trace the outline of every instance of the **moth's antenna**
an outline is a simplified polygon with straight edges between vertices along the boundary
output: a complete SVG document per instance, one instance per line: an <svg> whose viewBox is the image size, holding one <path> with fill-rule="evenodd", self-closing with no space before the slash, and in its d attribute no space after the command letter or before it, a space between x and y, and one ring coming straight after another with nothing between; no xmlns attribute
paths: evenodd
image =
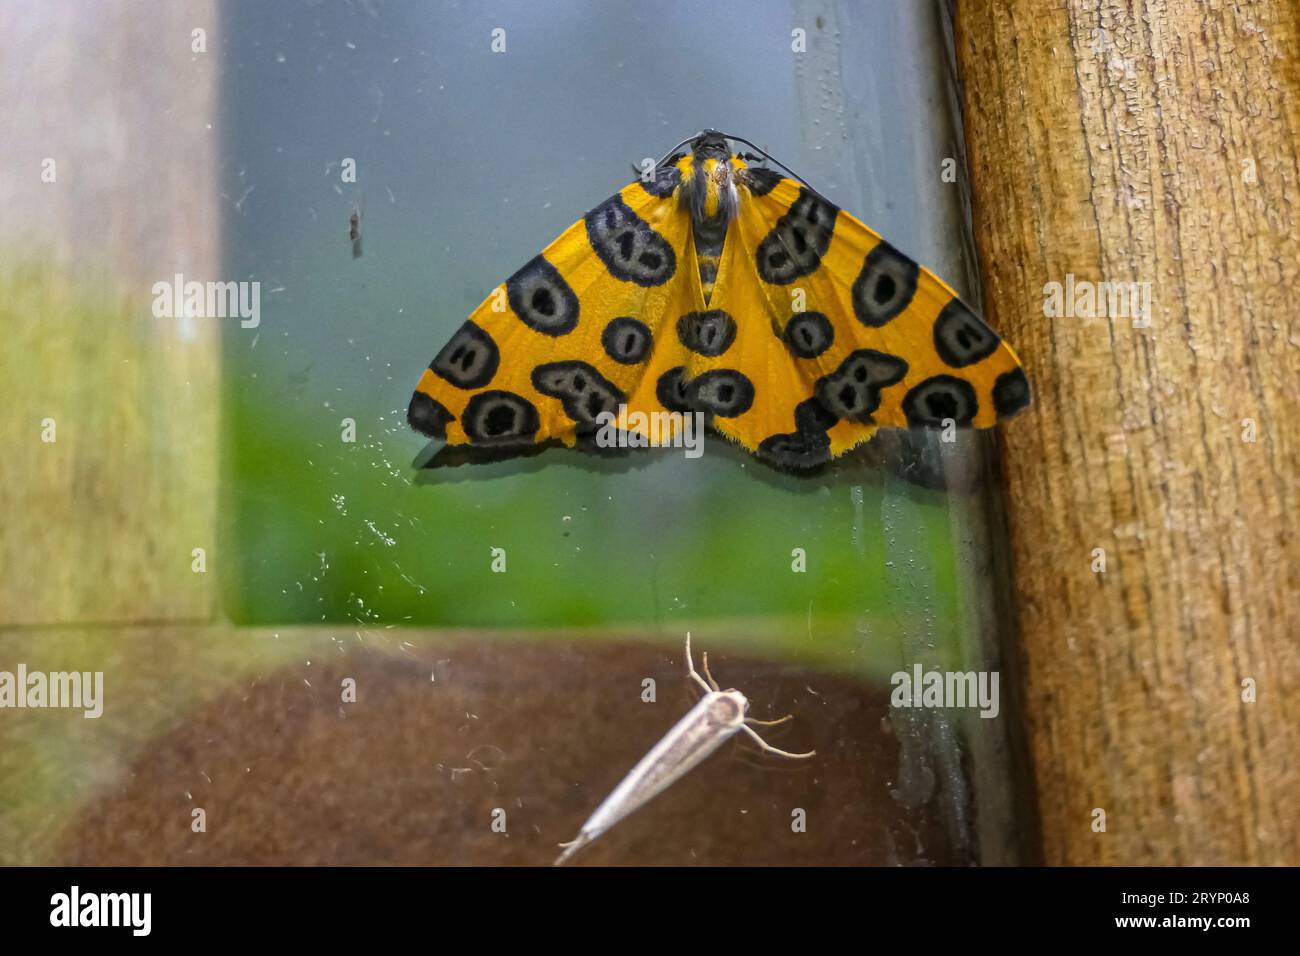
<svg viewBox="0 0 1300 956"><path fill-rule="evenodd" d="M656 163L655 168L657 169L661 167L673 157L681 147L688 145L704 133L703 132L682 141L675 146L662 158Z"/></svg>
<svg viewBox="0 0 1300 956"><path fill-rule="evenodd" d="M743 138L729 134L721 133L721 135L732 141L741 143L754 150L769 161L780 167L805 186L812 190L811 185L788 166L773 156L762 148Z"/></svg>

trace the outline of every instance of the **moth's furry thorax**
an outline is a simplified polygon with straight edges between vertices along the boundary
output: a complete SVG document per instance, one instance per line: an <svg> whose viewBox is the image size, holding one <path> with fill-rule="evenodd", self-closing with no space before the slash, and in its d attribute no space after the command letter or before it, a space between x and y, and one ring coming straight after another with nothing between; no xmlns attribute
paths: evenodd
<svg viewBox="0 0 1300 956"><path fill-rule="evenodd" d="M736 218L738 211L739 199L736 187L736 159L705 157L697 155L691 158L688 175L684 176L680 192L680 200L689 211L694 225L698 230L710 221L719 221L724 227Z"/></svg>

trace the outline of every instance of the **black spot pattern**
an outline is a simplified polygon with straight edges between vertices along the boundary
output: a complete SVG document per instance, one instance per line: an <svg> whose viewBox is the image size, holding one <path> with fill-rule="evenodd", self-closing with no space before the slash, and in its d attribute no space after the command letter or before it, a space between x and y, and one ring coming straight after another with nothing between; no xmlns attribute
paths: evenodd
<svg viewBox="0 0 1300 956"><path fill-rule="evenodd" d="M909 365L901 358L870 349L860 349L847 356L836 371L819 379L816 385L816 395L826 410L837 417L869 424L873 423L872 414L879 407L881 389L899 382L906 374Z"/></svg>
<svg viewBox="0 0 1300 956"><path fill-rule="evenodd" d="M679 169L674 165L666 165L656 170L655 176L649 183L643 178L639 178L638 182L647 193L658 198L665 198L672 195L680 183L681 177Z"/></svg>
<svg viewBox="0 0 1300 956"><path fill-rule="evenodd" d="M788 349L798 358L811 359L820 355L828 349L834 340L834 332L832 324L823 313L812 311L805 311L792 316L785 328L783 339Z"/></svg>
<svg viewBox="0 0 1300 956"><path fill-rule="evenodd" d="M579 314L579 302L572 290L557 270L539 254L507 281L507 293L510 306L523 322L536 331L551 336L568 334L577 325Z"/></svg>
<svg viewBox="0 0 1300 956"><path fill-rule="evenodd" d="M915 295L919 274L919 266L883 240L866 257L863 267L852 288L852 300L855 313L860 322L870 327L881 327L899 315L910 303Z"/></svg>
<svg viewBox="0 0 1300 956"><path fill-rule="evenodd" d="M408 407L407 419L412 428L425 435L440 440L446 440L446 425L456 418L445 406L422 392L416 391L413 396Z"/></svg>
<svg viewBox="0 0 1300 956"><path fill-rule="evenodd" d="M935 322L933 331L935 348L942 360L951 367L959 368L971 365L992 354L1000 343L999 338L959 299L954 298L940 313Z"/></svg>
<svg viewBox="0 0 1300 956"><path fill-rule="evenodd" d="M736 335L736 324L729 314L719 308L705 311L687 313L678 320L676 328L679 339L686 348L703 356L710 357L722 356L733 343Z"/></svg>
<svg viewBox="0 0 1300 956"><path fill-rule="evenodd" d="M761 459L775 466L805 471L825 464L831 460L829 430L838 420L835 415L826 410L815 397L799 403L795 410L796 432L772 435L760 443L757 452Z"/></svg>
<svg viewBox="0 0 1300 956"><path fill-rule="evenodd" d="M685 367L677 366L662 374L656 383L656 397L666 410L684 413L692 411L686 388L685 377Z"/></svg>
<svg viewBox="0 0 1300 956"><path fill-rule="evenodd" d="M531 443L540 426L540 420L536 409L529 401L514 393L502 390L491 390L474 395L468 403L462 418L463 426L472 443L487 446Z"/></svg>
<svg viewBox="0 0 1300 956"><path fill-rule="evenodd" d="M772 465L798 470L807 470L819 467L829 462L831 458L829 437L825 435L805 435L796 432L773 435L763 440L757 448L757 454L760 459Z"/></svg>
<svg viewBox="0 0 1300 956"><path fill-rule="evenodd" d="M795 410L795 419L797 431L805 433L828 432L840 419L828 410L816 398L810 398L799 404Z"/></svg>
<svg viewBox="0 0 1300 956"><path fill-rule="evenodd" d="M636 319L628 316L622 316L609 321L602 333L601 342L606 353L613 361L626 365L637 364L645 360L652 348L653 342L652 333L648 326Z"/></svg>
<svg viewBox="0 0 1300 956"><path fill-rule="evenodd" d="M902 407L909 423L914 426L942 426L945 419L951 419L958 426L969 426L978 411L978 404L974 388L967 382L952 376L940 375L927 379L909 391L903 400Z"/></svg>
<svg viewBox="0 0 1300 956"><path fill-rule="evenodd" d="M713 369L698 376L686 384L686 396L691 406L708 412L719 417L729 418L744 414L752 405L754 397L754 387L748 378L738 371L730 369Z"/></svg>
<svg viewBox="0 0 1300 956"><path fill-rule="evenodd" d="M499 351L491 336L474 322L467 320L438 354L430 364L430 369L442 378L458 388L473 389L480 388L490 383L499 366Z"/></svg>
<svg viewBox="0 0 1300 956"><path fill-rule="evenodd" d="M617 414L618 406L626 401L624 394L590 364L576 360L542 364L535 368L531 376L534 387L541 393L561 400L566 414L580 425L596 425L597 416L604 412Z"/></svg>
<svg viewBox="0 0 1300 956"><path fill-rule="evenodd" d="M770 169L750 166L746 168L740 178L743 184L748 187L754 196L764 196L771 192L781 181L784 177Z"/></svg>
<svg viewBox="0 0 1300 956"><path fill-rule="evenodd" d="M1031 401L1031 390L1023 369L1017 368L998 376L992 392L996 413L1000 416L1009 416L1027 407Z"/></svg>
<svg viewBox="0 0 1300 956"><path fill-rule="evenodd" d="M676 268L675 253L668 242L616 195L587 214L585 221L589 240L593 249L612 275L621 280L648 287L661 285L673 276Z"/></svg>
<svg viewBox="0 0 1300 956"><path fill-rule="evenodd" d="M771 284L784 285L813 272L818 268L830 242L838 209L805 187L787 213L780 218L772 231L760 244L757 256L760 278Z"/></svg>

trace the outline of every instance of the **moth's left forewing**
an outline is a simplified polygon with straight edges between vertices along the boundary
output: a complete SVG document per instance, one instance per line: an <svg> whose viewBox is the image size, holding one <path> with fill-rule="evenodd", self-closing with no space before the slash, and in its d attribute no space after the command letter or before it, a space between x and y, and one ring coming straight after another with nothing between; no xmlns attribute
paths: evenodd
<svg viewBox="0 0 1300 956"><path fill-rule="evenodd" d="M766 441L792 464L813 463L822 444L832 457L868 438L878 426L941 426L950 420L960 426L986 427L1028 403L1028 386L1015 354L937 277L893 248L864 224L795 181L767 174L741 190L739 215L733 226L714 298L716 305L745 318L736 354L751 373L765 376L773 393L756 399L750 419L723 423L720 428L749 447L760 447Z"/></svg>
<svg viewBox="0 0 1300 956"><path fill-rule="evenodd" d="M880 389L880 404L870 415L879 425L941 427L948 418L960 426L986 428L1028 404L1028 387L1015 352L965 304L943 280L905 255L852 215L840 209L829 247L819 270L807 278L820 297L826 295L835 302L837 317L848 333L817 361L820 368L838 368L854 349L866 347L902 359L908 365L901 379Z"/></svg>

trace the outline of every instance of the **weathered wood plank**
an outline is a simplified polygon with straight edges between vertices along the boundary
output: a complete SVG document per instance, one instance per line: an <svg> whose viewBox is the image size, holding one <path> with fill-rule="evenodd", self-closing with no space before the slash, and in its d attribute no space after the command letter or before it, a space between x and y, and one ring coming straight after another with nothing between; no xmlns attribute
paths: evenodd
<svg viewBox="0 0 1300 956"><path fill-rule="evenodd" d="M959 5L957 41L986 304L992 323L1018 346L1036 388L1036 409L1005 430L1013 550L1027 664L1028 716L1048 863L1300 864L1300 541L1295 533L1300 465L1300 330L1293 298L1299 281L1300 7L1284 2L970 0ZM1044 316L1044 286L1078 280L1151 282L1150 328L1134 328L1130 321ZM1242 680L1257 681L1258 703L1242 702ZM1107 811L1107 833L1092 832L1093 808ZM1106 573L1092 571L1094 548L1106 550ZM1257 440L1242 440L1250 419Z"/></svg>

